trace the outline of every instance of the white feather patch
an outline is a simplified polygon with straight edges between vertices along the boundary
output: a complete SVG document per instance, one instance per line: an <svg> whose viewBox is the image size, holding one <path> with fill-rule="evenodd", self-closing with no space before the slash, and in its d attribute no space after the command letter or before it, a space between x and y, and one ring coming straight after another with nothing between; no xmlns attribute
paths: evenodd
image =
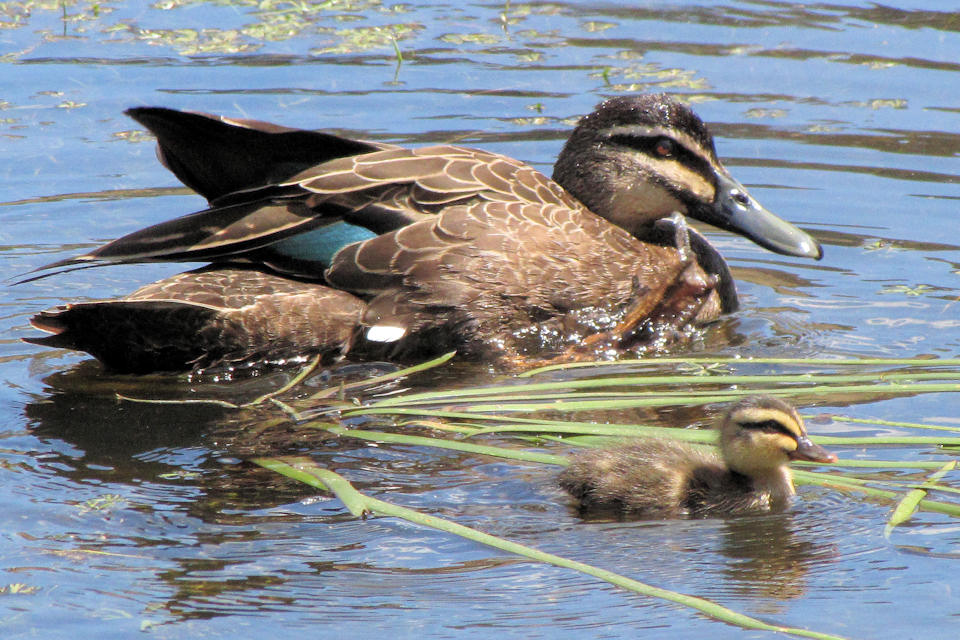
<svg viewBox="0 0 960 640"><path fill-rule="evenodd" d="M394 342L401 339L407 333L407 329L404 327L389 325L374 325L367 330L366 336L367 340L374 342L384 342L382 343Z"/></svg>

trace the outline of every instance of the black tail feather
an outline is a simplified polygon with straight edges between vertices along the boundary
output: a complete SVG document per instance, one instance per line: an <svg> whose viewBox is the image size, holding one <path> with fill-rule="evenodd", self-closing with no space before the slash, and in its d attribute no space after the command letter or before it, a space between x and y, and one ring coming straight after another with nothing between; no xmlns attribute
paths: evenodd
<svg viewBox="0 0 960 640"><path fill-rule="evenodd" d="M129 108L125 113L148 129L158 138L160 159L183 183L211 202L236 191L257 189L278 183L310 167L333 159L378 150L376 145L319 132L295 129L252 120L229 120L210 115L156 107Z"/></svg>

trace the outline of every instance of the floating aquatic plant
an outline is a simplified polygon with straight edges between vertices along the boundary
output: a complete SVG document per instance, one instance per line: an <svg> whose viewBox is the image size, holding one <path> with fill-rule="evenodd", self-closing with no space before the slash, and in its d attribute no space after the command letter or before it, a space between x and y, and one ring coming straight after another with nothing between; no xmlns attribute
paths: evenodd
<svg viewBox="0 0 960 640"><path fill-rule="evenodd" d="M302 385L315 372L315 361L280 389L243 404L217 403L239 410L273 406L283 414L269 424L296 425L298 429L381 444L454 451L559 467L568 463L566 457L543 444L562 442L565 449L609 443L611 438L657 435L707 444L715 442L715 431L613 421L626 410L711 405L758 392L791 398L801 406L861 403L896 397L960 391L960 360L904 359L663 358L650 360L550 365L481 386L379 395L369 389L427 374L450 363L453 353L410 368L306 393ZM311 486L332 491L355 516L398 517L533 559L585 573L632 591L691 607L710 617L751 629L760 629L818 638L834 637L814 631L776 626L741 614L702 598L678 593L650 585L361 494L345 479L306 457L258 457L255 463ZM940 498L960 495L960 490L948 481L956 461L939 459L916 461L846 459L842 458L828 469L802 462L794 474L797 484L811 484L893 505L884 533L888 536L919 509L959 517L960 503ZM960 428L948 425L844 416L806 411L810 424L834 421L901 431L921 431L924 435L813 436L814 441L836 447L918 446L934 451L960 447Z"/></svg>

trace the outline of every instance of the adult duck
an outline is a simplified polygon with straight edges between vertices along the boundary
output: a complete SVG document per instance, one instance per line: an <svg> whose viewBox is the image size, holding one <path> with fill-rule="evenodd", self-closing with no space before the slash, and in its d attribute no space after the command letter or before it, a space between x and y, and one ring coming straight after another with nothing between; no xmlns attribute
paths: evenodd
<svg viewBox="0 0 960 640"><path fill-rule="evenodd" d="M208 368L310 355L408 358L457 348L464 355L521 365L532 360L596 357L692 330L736 308L736 293L725 262L701 235L684 225L684 215L742 235L781 254L819 259L823 253L815 239L761 207L718 161L710 132L689 107L663 94L608 99L580 121L559 156L552 180L522 162L494 153L449 144L411 149L268 124L151 107L126 111L157 136L159 158L182 182L208 200L209 208L126 235L93 251L46 267L163 261L209 261L210 266L151 284L121 299L66 304L37 314L31 324L53 335L29 340L38 344L87 351L115 370L130 372Z"/></svg>

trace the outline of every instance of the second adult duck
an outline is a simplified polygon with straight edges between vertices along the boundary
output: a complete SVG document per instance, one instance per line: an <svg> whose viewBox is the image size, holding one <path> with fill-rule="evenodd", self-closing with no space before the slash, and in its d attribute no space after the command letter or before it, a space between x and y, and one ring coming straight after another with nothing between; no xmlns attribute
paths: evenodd
<svg viewBox="0 0 960 640"><path fill-rule="evenodd" d="M560 154L552 180L525 164L494 153L448 145L409 149L263 123L157 108L133 108L127 113L157 135L160 160L185 184L207 199L209 208L132 233L88 253L49 266L168 261L210 261L209 267L149 285L122 299L69 304L37 314L32 324L52 335L32 342L88 351L114 369L132 371L186 369L312 354L409 357L455 348L468 355L522 364L528 359L596 357L709 322L736 307L736 294L725 262L703 237L682 223L684 215L743 235L775 253L819 259L823 253L815 239L761 207L719 162L709 130L689 107L663 94L611 98L581 120Z"/></svg>

